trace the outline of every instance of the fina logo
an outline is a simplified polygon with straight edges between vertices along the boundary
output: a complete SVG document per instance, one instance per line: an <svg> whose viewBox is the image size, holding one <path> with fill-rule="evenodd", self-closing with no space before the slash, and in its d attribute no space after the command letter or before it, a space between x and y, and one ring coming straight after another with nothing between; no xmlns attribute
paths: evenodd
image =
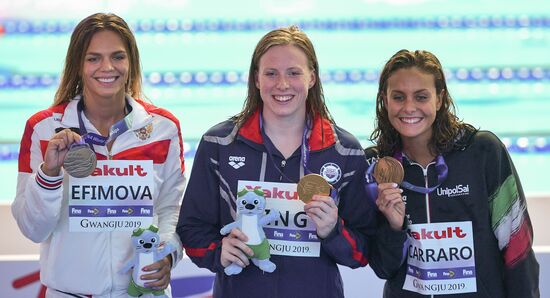
<svg viewBox="0 0 550 298"><path fill-rule="evenodd" d="M244 166L245 164L245 157L241 156L229 156L229 160L228 164L234 168L234 169L238 169Z"/></svg>
<svg viewBox="0 0 550 298"><path fill-rule="evenodd" d="M320 175L328 182L332 184L337 182L341 179L342 172L340 168L337 164L333 163L326 163L321 167L320 171Z"/></svg>
<svg viewBox="0 0 550 298"><path fill-rule="evenodd" d="M457 185L453 188L437 188L437 195L440 196L454 197L459 196L465 196L469 195L469 185L462 186L464 185L460 184L458 185Z"/></svg>

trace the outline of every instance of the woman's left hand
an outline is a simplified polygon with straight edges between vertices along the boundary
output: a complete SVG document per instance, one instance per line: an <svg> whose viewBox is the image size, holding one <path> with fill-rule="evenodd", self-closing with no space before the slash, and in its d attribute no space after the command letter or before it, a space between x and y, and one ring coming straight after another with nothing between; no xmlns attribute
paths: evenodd
<svg viewBox="0 0 550 298"><path fill-rule="evenodd" d="M317 227L317 235L322 239L326 238L332 231L336 225L338 218L338 209L333 199L328 196L314 195L311 201L307 203L304 207L305 212L315 223Z"/></svg>
<svg viewBox="0 0 550 298"><path fill-rule="evenodd" d="M146 282L144 287L150 288L156 290L163 290L167 288L170 282L171 278L171 274L172 258L171 253L164 258L154 263L144 267L142 271L151 271L151 273L140 276L141 280L153 280L150 282Z"/></svg>

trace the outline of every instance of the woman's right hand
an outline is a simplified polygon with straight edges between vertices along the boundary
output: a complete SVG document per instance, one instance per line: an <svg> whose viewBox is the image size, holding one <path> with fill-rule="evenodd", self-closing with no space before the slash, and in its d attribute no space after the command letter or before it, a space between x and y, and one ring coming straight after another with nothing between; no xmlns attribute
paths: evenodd
<svg viewBox="0 0 550 298"><path fill-rule="evenodd" d="M42 171L48 176L59 176L61 167L63 164L66 155L70 147L74 142L78 142L81 140L81 136L74 132L69 129L65 129L53 135L53 136L48 143L44 157L44 162L42 166Z"/></svg>
<svg viewBox="0 0 550 298"><path fill-rule="evenodd" d="M251 248L247 246L245 242L249 239L247 237L241 230L234 228L230 234L222 239L222 249L220 259L222 266L226 267L233 263L235 263L243 268L249 265L249 256L252 257L254 253Z"/></svg>
<svg viewBox="0 0 550 298"><path fill-rule="evenodd" d="M376 201L376 204L381 212L385 215L392 229L397 231L401 230L403 224L405 213L405 204L401 195L403 191L402 189L398 188L398 185L394 183L380 183L378 186L378 197Z"/></svg>

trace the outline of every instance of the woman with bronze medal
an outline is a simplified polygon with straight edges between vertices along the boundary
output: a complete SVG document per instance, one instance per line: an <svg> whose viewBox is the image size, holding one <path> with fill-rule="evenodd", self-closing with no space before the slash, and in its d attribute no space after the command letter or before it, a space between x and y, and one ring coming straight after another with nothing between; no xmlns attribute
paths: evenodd
<svg viewBox="0 0 550 298"><path fill-rule="evenodd" d="M174 232L184 185L184 169L181 133L177 119L167 111L142 101L140 60L135 38L125 21L116 15L97 13L82 20L73 31L67 53L63 74L52 107L34 115L28 120L21 143L17 192L12 211L23 234L33 241L41 244L41 283L47 286L46 297L126 297L131 274L122 271L123 265L132 257L133 245L131 241L132 230L154 224L159 227L161 241L177 249L163 259L141 269L146 273L135 283L153 291L163 290L169 285L171 269L182 256L181 245Z"/></svg>
<svg viewBox="0 0 550 298"><path fill-rule="evenodd" d="M367 165L360 144L352 135L335 125L325 105L315 51L309 38L295 26L274 30L264 35L256 46L249 69L248 94L243 110L234 117L211 128L202 138L195 157L192 173L182 205L177 230L187 254L195 264L215 272L214 297L343 297L344 291L337 264L353 267L365 266L368 262L366 254L369 241L375 230L375 205L366 199L363 180ZM278 212L277 220L263 229L268 240L270 259L277 268L266 273L252 264L258 264L256 252L248 244L253 244L259 233L247 234L234 228L228 236L222 236L219 229L235 220L238 208L255 208L255 202L247 202L237 194L254 191L264 194L267 212ZM238 274L228 275L224 273L224 268L235 264L242 268Z"/></svg>
<svg viewBox="0 0 550 298"><path fill-rule="evenodd" d="M395 255L379 250L369 255L372 263L383 264L374 268L378 276L387 280L384 290L385 297L539 297L538 282L539 268L532 249L533 233L521 184L506 148L493 133L476 129L470 125L462 122L455 116L454 107L439 60L431 52L401 50L392 56L381 72L376 109L377 125L371 137L377 145L365 150L370 165L367 177L369 198L390 202L397 192L401 192L405 205L407 241L393 242L383 237L378 237L380 244L390 247L403 246L403 254ZM382 179L402 166L405 175L402 182L386 183ZM379 163L382 170L377 174Z"/></svg>

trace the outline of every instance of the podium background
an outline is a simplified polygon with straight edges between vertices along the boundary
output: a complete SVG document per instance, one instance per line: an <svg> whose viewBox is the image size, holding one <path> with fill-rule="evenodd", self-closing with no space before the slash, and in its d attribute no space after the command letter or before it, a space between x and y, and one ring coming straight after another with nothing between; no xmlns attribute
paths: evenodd
<svg viewBox="0 0 550 298"><path fill-rule="evenodd" d="M252 51L260 37L273 28L297 23L310 37L317 51L327 104L337 123L357 136L365 147L370 144L368 139L373 126L378 74L387 59L399 49L425 49L437 54L446 70L450 92L457 104L459 117L477 127L495 132L508 147L522 181L535 231L535 248L541 267L541 297L550 297L545 285L550 281L550 234L544 230L550 210L550 188L547 171L550 166L550 54L550 0L521 1L509 0L350 0L332 1L310 0L237 0L233 1L189 0L46 1L28 0L0 0L0 222L5 230L0 246L0 297L37 297L40 289L36 278L38 246L21 236L9 210L15 191L19 143L27 117L52 103L72 29L81 19L95 12L114 12L128 21L135 33L142 58L144 90L149 101L172 112L180 119L185 145L186 168L189 176L198 139L209 127L233 115L241 109L246 93L246 79ZM178 266L174 275L174 293L179 296L207 297L211 278L209 273L196 269L187 259ZM369 268L356 270L343 268L347 297L380 297L382 285Z"/></svg>

